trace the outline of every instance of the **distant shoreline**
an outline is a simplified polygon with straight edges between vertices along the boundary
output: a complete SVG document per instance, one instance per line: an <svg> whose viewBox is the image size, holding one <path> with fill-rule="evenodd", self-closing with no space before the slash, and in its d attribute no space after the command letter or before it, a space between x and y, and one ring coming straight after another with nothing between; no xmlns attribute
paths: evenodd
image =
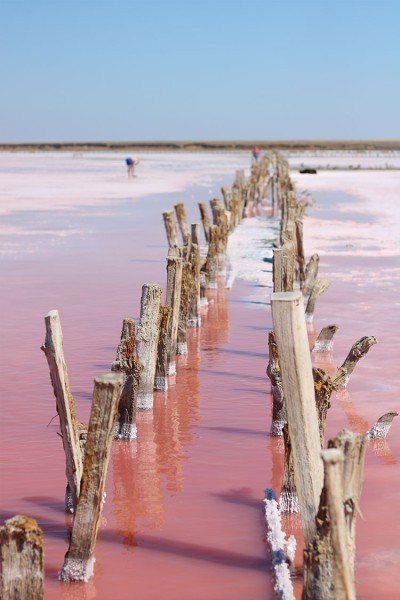
<svg viewBox="0 0 400 600"><path fill-rule="evenodd" d="M250 150L256 145L262 150L301 151L357 151L361 152L378 151L400 151L400 140L250 140L242 141L229 140L225 141L160 141L104 142L52 142L30 143L0 143L0 152L13 151L27 151L31 152L38 151L150 151L231 151Z"/></svg>

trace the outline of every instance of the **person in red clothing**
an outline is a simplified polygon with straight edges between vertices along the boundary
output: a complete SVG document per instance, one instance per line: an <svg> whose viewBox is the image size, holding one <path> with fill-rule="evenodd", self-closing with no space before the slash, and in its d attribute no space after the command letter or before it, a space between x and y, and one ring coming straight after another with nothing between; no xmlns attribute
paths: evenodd
<svg viewBox="0 0 400 600"><path fill-rule="evenodd" d="M258 161L259 156L260 152L260 151L258 147L255 147L252 152L253 157L255 161Z"/></svg>

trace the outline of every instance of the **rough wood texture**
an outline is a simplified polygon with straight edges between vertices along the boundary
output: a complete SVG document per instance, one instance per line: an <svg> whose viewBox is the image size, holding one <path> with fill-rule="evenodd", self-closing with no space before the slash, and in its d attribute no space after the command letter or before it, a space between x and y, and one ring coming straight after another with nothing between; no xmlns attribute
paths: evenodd
<svg viewBox="0 0 400 600"><path fill-rule="evenodd" d="M277 342L287 414L290 439L292 446L296 488L298 495L306 544L311 541L315 532L315 515L317 510L323 477L320 456L320 441L310 354L304 314L303 298L300 292L272 293L271 299L273 322Z"/></svg>
<svg viewBox="0 0 400 600"><path fill-rule="evenodd" d="M223 197L224 203L226 210L230 211L231 209L231 193L226 186L222 186L221 188L221 192Z"/></svg>
<svg viewBox="0 0 400 600"><path fill-rule="evenodd" d="M317 368L313 368L313 373L315 396L318 418L321 448L324 448L324 438L326 423L327 412L331 406L330 401L330 397L333 391L338 389L346 376L346 372L345 369L339 369L333 378L329 377L327 373L323 369Z"/></svg>
<svg viewBox="0 0 400 600"><path fill-rule="evenodd" d="M329 325L323 328L319 334L316 340L312 349L312 352L331 352L333 349L333 337L339 327L335 325Z"/></svg>
<svg viewBox="0 0 400 600"><path fill-rule="evenodd" d="M85 454L81 491L73 524L69 548L66 554L59 578L65 581L86 581L93 575L94 555L99 519L102 505L113 434L123 380L123 375L119 373L109 373L95 378L95 384Z"/></svg>
<svg viewBox="0 0 400 600"><path fill-rule="evenodd" d="M200 226L197 222L196 224L192 223L191 226L191 235L192 243L198 245L200 249Z"/></svg>
<svg viewBox="0 0 400 600"><path fill-rule="evenodd" d="M280 369L278 352L276 342L275 331L270 331L268 337L269 357L269 361L266 372L271 382L271 388L273 405L271 431L271 435L276 436L283 436L283 428L287 421L287 417L282 386L281 370Z"/></svg>
<svg viewBox="0 0 400 600"><path fill-rule="evenodd" d="M181 293L180 304L177 337L176 353L182 355L187 354L187 331L188 323L189 305L192 294L193 286L193 282L192 267L190 262L185 259L183 263Z"/></svg>
<svg viewBox="0 0 400 600"><path fill-rule="evenodd" d="M198 244L193 242L191 245L189 260L191 268L191 272L192 290L189 298L188 315L188 321L187 323L188 327L199 327L201 323L200 306L201 308L200 283L200 252Z"/></svg>
<svg viewBox="0 0 400 600"><path fill-rule="evenodd" d="M183 243L185 243L186 239L190 232L187 218L185 208L183 203L178 203L174 205L174 207L179 227L182 237Z"/></svg>
<svg viewBox="0 0 400 600"><path fill-rule="evenodd" d="M305 281L302 290L304 297L308 297L317 279L319 266L319 255L316 253L311 256L311 257L307 265L306 270Z"/></svg>
<svg viewBox="0 0 400 600"><path fill-rule="evenodd" d="M169 247L171 248L175 247L179 247L179 243L173 210L169 211L163 212L163 216L166 233Z"/></svg>
<svg viewBox="0 0 400 600"><path fill-rule="evenodd" d="M309 296L305 312L305 318L307 323L311 323L313 320L316 303L317 300L320 295L329 288L330 283L327 278L323 278L317 280L313 286L310 296Z"/></svg>
<svg viewBox="0 0 400 600"><path fill-rule="evenodd" d="M208 243L209 241L209 232L211 224L211 222L207 212L207 209L205 204L200 202L201 203L198 203L199 208L204 231L205 238Z"/></svg>
<svg viewBox="0 0 400 600"><path fill-rule="evenodd" d="M280 600L295 600L292 582L291 580L289 567L284 547L288 546L290 555L294 555L296 542L294 536L289 537L289 542L286 542L286 536L282 530L280 514L276 500L275 494L272 489L267 489L265 493L265 515L267 526L267 537L271 552L272 563L275 575L275 590Z"/></svg>
<svg viewBox="0 0 400 600"><path fill-rule="evenodd" d="M144 284L142 289L140 319L136 339L138 361L143 368L140 373L139 387L137 398L137 409L150 409L153 405L153 391L156 365L160 320L159 309L160 311L161 289L158 284Z"/></svg>
<svg viewBox="0 0 400 600"><path fill-rule="evenodd" d="M365 356L369 350L377 341L374 336L364 336L356 342L353 345L351 349L342 366L347 371L347 375L346 379L343 383L342 387L346 387L353 371L359 360Z"/></svg>
<svg viewBox="0 0 400 600"><path fill-rule="evenodd" d="M43 547L43 534L35 519L20 515L18 515L5 521L4 525L0 529L0 599L5 600L42 600L44 596L44 570Z"/></svg>
<svg viewBox="0 0 400 600"><path fill-rule="evenodd" d="M154 386L154 390L165 391L168 389L168 346L169 324L172 311L171 307L160 305L160 322L156 369L155 375Z"/></svg>
<svg viewBox="0 0 400 600"><path fill-rule="evenodd" d="M388 412L381 416L371 429L367 433L368 439L386 438L392 424L393 420L400 413L394 412Z"/></svg>
<svg viewBox="0 0 400 600"><path fill-rule="evenodd" d="M294 245L292 241L286 240L282 247L273 251L273 278L274 292L292 292L294 288L295 272L295 256Z"/></svg>
<svg viewBox="0 0 400 600"><path fill-rule="evenodd" d="M168 370L168 375L175 375L176 371L176 356L177 336L179 319L180 301L181 296L182 276L183 262L181 258L173 257L167 258L167 282L166 305L171 308L171 315L169 324L167 356Z"/></svg>
<svg viewBox="0 0 400 600"><path fill-rule="evenodd" d="M80 485L82 476L83 464L82 455L79 440L79 428L75 413L73 398L69 388L68 375L63 350L63 339L60 318L57 310L53 310L45 317L46 333L46 339L41 348L46 356L50 371L50 376L55 397L57 412L59 416L61 432L66 459L66 476L72 500L72 510L76 506L80 491ZM67 511L71 507L66 507Z"/></svg>
<svg viewBox="0 0 400 600"><path fill-rule="evenodd" d="M123 377L123 382L114 432L114 439L132 440L136 439L136 406L140 375L142 367L135 358L135 324L133 320L124 318L123 322L120 341L116 354L116 358L111 367L112 372L122 373Z"/></svg>
<svg viewBox="0 0 400 600"><path fill-rule="evenodd" d="M207 287L210 289L217 289L218 279L218 259L219 249L218 230L218 226L214 225L211 225L209 231L209 244L207 257L206 262L206 269L208 277Z"/></svg>
<svg viewBox="0 0 400 600"><path fill-rule="evenodd" d="M281 512L297 513L300 510L299 506L299 502L296 490L294 467L292 449L288 428L288 424L286 423L283 428L284 446L285 451L284 466L281 491L279 500L279 504Z"/></svg>
<svg viewBox="0 0 400 600"><path fill-rule="evenodd" d="M229 226L227 214L222 204L219 199L212 199L210 201L213 217L213 224L218 227L218 267L220 273L225 273L226 267L227 249L229 234Z"/></svg>
<svg viewBox="0 0 400 600"><path fill-rule="evenodd" d="M297 269L298 273L298 280L301 290L304 286L306 275L306 269L304 249L303 238L303 222L302 218L296 218L295 222L296 248Z"/></svg>

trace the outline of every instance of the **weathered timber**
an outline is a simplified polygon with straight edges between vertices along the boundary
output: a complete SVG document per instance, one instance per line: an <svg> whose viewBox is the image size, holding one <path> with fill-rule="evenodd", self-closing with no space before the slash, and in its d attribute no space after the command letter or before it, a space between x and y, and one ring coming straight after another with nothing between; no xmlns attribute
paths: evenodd
<svg viewBox="0 0 400 600"><path fill-rule="evenodd" d="M197 223L192 223L191 226L191 235L192 243L198 245L200 249L200 225Z"/></svg>
<svg viewBox="0 0 400 600"><path fill-rule="evenodd" d="M210 289L217 289L218 275L218 265L219 245L218 226L214 225L211 225L209 231L209 244L206 262L206 271L208 276L207 287Z"/></svg>
<svg viewBox="0 0 400 600"><path fill-rule="evenodd" d="M275 331L270 331L268 337L269 357L269 361L266 372L271 382L271 388L273 405L271 431L271 435L276 436L283 436L283 428L287 421L287 417L282 386L281 370L280 369L278 352L276 342Z"/></svg>
<svg viewBox="0 0 400 600"><path fill-rule="evenodd" d="M60 579L66 581L86 581L93 575L94 559L94 553L100 516L104 494L107 470L110 456L113 432L118 409L119 399L123 382L123 375L119 373L108 373L95 378L94 391L85 454L81 491L73 523L69 548L59 575Z"/></svg>
<svg viewBox="0 0 400 600"><path fill-rule="evenodd" d="M187 331L188 323L189 305L193 287L193 281L191 263L185 259L183 262L181 291L177 337L176 353L180 355L187 354Z"/></svg>
<svg viewBox="0 0 400 600"><path fill-rule="evenodd" d="M153 405L153 391L155 374L157 357L158 339L159 337L161 288L158 284L145 284L142 288L140 318L136 337L137 355L138 361L143 368L140 373L139 386L137 398L137 409L150 409Z"/></svg>
<svg viewBox="0 0 400 600"><path fill-rule="evenodd" d="M304 297L308 297L309 296L314 285L317 279L319 266L319 255L316 253L310 257L310 259L307 264L304 284L302 290Z"/></svg>
<svg viewBox="0 0 400 600"><path fill-rule="evenodd" d="M171 309L171 316L169 321L168 342L167 355L168 375L175 375L176 371L176 356L177 336L179 319L180 301L181 296L182 276L183 262L181 258L175 257L167 257L167 282L166 303Z"/></svg>
<svg viewBox="0 0 400 600"><path fill-rule="evenodd" d="M179 228L183 239L183 243L185 243L187 235L190 233L189 226L184 205L183 203L178 203L174 205L174 206Z"/></svg>
<svg viewBox="0 0 400 600"><path fill-rule="evenodd" d="M21 515L17 515L5 521L4 525L0 529L0 599L5 600L42 600L44 596L44 569L43 546L43 534L35 519Z"/></svg>
<svg viewBox="0 0 400 600"><path fill-rule="evenodd" d="M69 386L68 375L63 350L63 338L60 319L57 310L53 310L45 317L46 333L45 341L41 348L45 354L48 362L53 390L56 398L56 406L59 417L61 432L66 459L66 476L72 504L72 512L76 505L79 497L83 466L82 454L79 439L79 427L75 412L74 402ZM70 502L65 510L71 511Z"/></svg>
<svg viewBox="0 0 400 600"><path fill-rule="evenodd" d="M205 238L208 243L209 241L209 232L211 224L211 222L207 212L207 209L205 204L200 202L201 203L198 203L199 208L204 231Z"/></svg>
<svg viewBox="0 0 400 600"><path fill-rule="evenodd" d="M191 274L192 290L189 298L188 315L188 319L187 323L188 327L199 327L201 323L200 306L201 308L200 283L200 254L199 245L196 243L192 243L190 251L189 259L191 270Z"/></svg>
<svg viewBox="0 0 400 600"><path fill-rule="evenodd" d="M292 448L296 485L306 543L311 541L315 532L315 515L317 510L323 477L320 456L320 441L311 362L304 313L303 299L300 292L272 293L271 299L273 322L279 356L290 438Z"/></svg>
<svg viewBox="0 0 400 600"><path fill-rule="evenodd" d="M111 367L112 372L122 373L123 377L123 381L120 399L118 409L118 414L114 431L114 439L135 440L137 431L136 426L136 411L137 397L141 371L143 367L139 363L135 358L135 324L133 320L124 318L123 322L120 341L116 354L116 358Z"/></svg>
<svg viewBox="0 0 400 600"><path fill-rule="evenodd" d="M333 337L338 329L338 325L334 324L335 325L329 325L323 328L319 334L313 345L312 352L316 353L319 352L331 352L333 349Z"/></svg>
<svg viewBox="0 0 400 600"><path fill-rule="evenodd" d="M271 489L265 490L265 498L264 502L265 508L265 515L267 527L267 537L271 552L272 563L275 575L275 590L280 600L295 600L288 562L289 562L290 558L294 558L296 543L294 536L290 536L289 541L286 543L286 537L282 529L280 514L276 500L275 492ZM288 561L285 550L286 544L288 547L289 559Z"/></svg>
<svg viewBox="0 0 400 600"><path fill-rule="evenodd" d="M347 370L347 376L342 386L344 389L347 385L351 375L359 360L364 357L372 346L378 342L374 336L364 336L354 343L347 357L341 367Z"/></svg>
<svg viewBox="0 0 400 600"><path fill-rule="evenodd" d="M306 269L303 239L303 222L302 218L296 218L295 223L296 254L297 265L298 279L300 288L301 290L304 286L306 275Z"/></svg>
<svg viewBox="0 0 400 600"><path fill-rule="evenodd" d="M210 201L213 217L213 224L218 227L218 267L220 273L225 273L226 267L227 248L229 233L229 225L227 213L219 199L212 199Z"/></svg>
<svg viewBox="0 0 400 600"><path fill-rule="evenodd" d="M327 278L322 278L317 280L313 286L312 290L307 303L305 313L305 318L307 323L311 323L313 321L315 308L318 297L325 291L329 288L330 283Z"/></svg>
<svg viewBox="0 0 400 600"><path fill-rule="evenodd" d="M154 383L154 390L165 391L168 389L168 346L169 324L172 311L171 307L160 305L160 309L159 322L160 320L156 369Z"/></svg>
<svg viewBox="0 0 400 600"><path fill-rule="evenodd" d="M224 203L226 210L230 211L231 209L231 193L226 186L222 186L224 187L221 187L221 192L223 197Z"/></svg>
<svg viewBox="0 0 400 600"><path fill-rule="evenodd" d="M400 413L394 412L388 412L381 416L371 429L367 432L367 436L369 439L386 438L392 424L393 420Z"/></svg>
<svg viewBox="0 0 400 600"><path fill-rule="evenodd" d="M164 223L169 247L171 248L175 247L179 247L179 243L173 210L172 210L161 213L163 214Z"/></svg>
<svg viewBox="0 0 400 600"><path fill-rule="evenodd" d="M293 292L295 275L295 258L294 245L292 241L287 240L282 247L273 250L273 278L274 292Z"/></svg>
<svg viewBox="0 0 400 600"><path fill-rule="evenodd" d="M292 449L291 441L289 435L288 424L286 423L283 428L284 448L285 452L284 457L284 466L281 491L279 500L279 504L281 512L297 513L300 509L296 488L294 468Z"/></svg>

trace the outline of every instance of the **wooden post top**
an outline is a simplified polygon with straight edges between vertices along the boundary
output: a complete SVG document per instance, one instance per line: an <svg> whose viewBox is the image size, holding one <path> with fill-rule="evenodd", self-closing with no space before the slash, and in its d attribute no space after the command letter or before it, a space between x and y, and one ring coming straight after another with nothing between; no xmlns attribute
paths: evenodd
<svg viewBox="0 0 400 600"><path fill-rule="evenodd" d="M321 457L325 464L334 464L342 462L344 462L344 455L341 449L330 448L332 449L326 449L322 451L321 452Z"/></svg>
<svg viewBox="0 0 400 600"><path fill-rule="evenodd" d="M286 301L291 302L297 300L302 300L302 293L299 291L294 291L292 292L276 292L272 293L271 297L271 301Z"/></svg>

